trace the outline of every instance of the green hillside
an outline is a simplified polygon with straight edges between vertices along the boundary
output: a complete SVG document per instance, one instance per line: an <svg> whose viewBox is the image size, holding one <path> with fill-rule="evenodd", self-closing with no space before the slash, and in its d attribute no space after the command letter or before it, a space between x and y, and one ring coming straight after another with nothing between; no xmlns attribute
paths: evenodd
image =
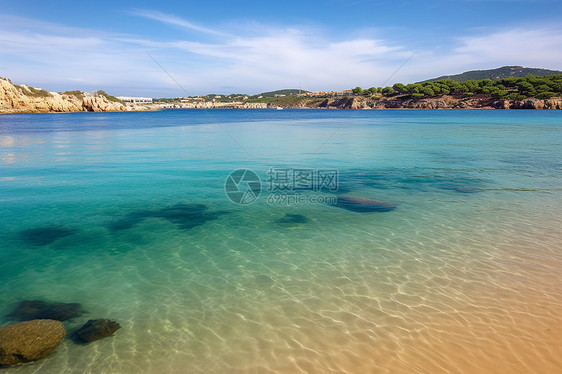
<svg viewBox="0 0 562 374"><path fill-rule="evenodd" d="M562 74L542 76L538 77L530 74L523 77L509 77L493 80L488 78L479 80L468 80L464 82L458 82L451 79L446 79L405 85L400 83L396 83L391 87L374 87L364 90L359 87L353 89L354 94L375 97L389 97L402 95L406 95L415 99L428 98L444 95L453 95L465 97L471 97L479 94L488 95L494 99L499 99L520 100L532 97L540 99L547 99L558 96L562 96Z"/></svg>
<svg viewBox="0 0 562 374"><path fill-rule="evenodd" d="M562 74L562 71L551 70L538 68L525 68L521 66L505 66L500 68L485 70L480 70L468 71L460 74L443 76L436 78L429 79L419 83L427 82L431 82L448 79L458 82L465 82L471 80L477 80L488 79L497 80L502 78L515 77L523 77L529 74L539 77L542 76L557 74Z"/></svg>
<svg viewBox="0 0 562 374"><path fill-rule="evenodd" d="M280 90L266 92L251 96L253 97L251 98L256 98L260 96L265 97L275 97L275 95L283 95L287 96L292 95L296 95L300 93L305 93L306 91L305 90L293 89L282 89Z"/></svg>

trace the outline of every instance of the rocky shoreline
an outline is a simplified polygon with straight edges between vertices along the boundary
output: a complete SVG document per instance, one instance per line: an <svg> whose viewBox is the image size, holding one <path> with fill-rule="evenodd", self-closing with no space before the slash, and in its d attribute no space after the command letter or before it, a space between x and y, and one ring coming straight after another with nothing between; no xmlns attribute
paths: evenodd
<svg viewBox="0 0 562 374"><path fill-rule="evenodd" d="M274 102L249 102L245 101L233 102L201 102L187 103L183 102L169 103L133 104L120 102L108 95L87 93L79 91L74 91L62 93L50 92L24 85L15 85L8 79L0 77L0 114L37 113L70 112L100 112L123 111L153 111L172 108L191 109L212 109L223 108L246 109L261 109L281 107L288 108L361 109L562 109L562 97L543 99L530 98L522 100L495 100L490 95L482 94L469 97L446 95L420 99L413 98L409 95L401 95L389 97L348 96L319 99L304 98L290 105L280 105Z"/></svg>
<svg viewBox="0 0 562 374"><path fill-rule="evenodd" d="M121 111L126 110L125 106L121 103L109 101L105 96L95 96L91 94L74 91L70 94L63 94L55 92L49 92L25 85L19 86L15 85L9 80L5 78L0 78L0 114L29 113L66 112L74 112L91 111L95 112L116 111Z"/></svg>
<svg viewBox="0 0 562 374"><path fill-rule="evenodd" d="M118 100L111 100L110 95L94 94L78 91L74 91L62 93L52 92L24 85L15 85L9 79L0 77L0 114L47 113L82 112L106 112L129 111L154 111L171 108L194 109L209 109L224 108L247 109L267 109L267 104L263 103L241 102L209 102L187 103L180 102L176 103L159 103L139 104L125 103Z"/></svg>
<svg viewBox="0 0 562 374"><path fill-rule="evenodd" d="M415 99L408 95L402 95L389 98L376 99L357 96L328 99L326 99L318 105L318 108L339 109L562 109L562 98L553 98L544 100L532 98L521 100L495 100L489 95L480 95L469 98L465 98L446 95L431 98Z"/></svg>

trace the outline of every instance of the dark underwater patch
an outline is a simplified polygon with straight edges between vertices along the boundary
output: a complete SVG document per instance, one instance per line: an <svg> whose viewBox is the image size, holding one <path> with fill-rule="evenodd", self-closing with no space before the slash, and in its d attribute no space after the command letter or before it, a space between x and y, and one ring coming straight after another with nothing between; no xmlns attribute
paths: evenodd
<svg viewBox="0 0 562 374"><path fill-rule="evenodd" d="M160 218L165 219L175 224L181 229L189 229L203 225L207 222L218 218L222 215L229 212L221 211L208 212L208 206L201 204L185 204L181 203L170 207L166 207L159 210L142 210L131 212L123 218L110 224L108 227L114 231L129 229L149 218Z"/></svg>
<svg viewBox="0 0 562 374"><path fill-rule="evenodd" d="M393 210L397 207L395 205L389 202L382 201L361 197L343 195L337 197L337 202L334 206L345 209L350 211L362 213L375 212L388 212Z"/></svg>
<svg viewBox="0 0 562 374"><path fill-rule="evenodd" d="M63 321L70 319L79 315L82 313L82 306L77 303L73 303L47 302L39 300L27 300L21 302L8 316L24 321L38 319L49 319Z"/></svg>
<svg viewBox="0 0 562 374"><path fill-rule="evenodd" d="M63 226L55 225L47 226L33 228L20 231L20 237L29 244L36 246L45 246L54 242L59 239L69 236L77 232L77 230L68 228Z"/></svg>
<svg viewBox="0 0 562 374"><path fill-rule="evenodd" d="M379 172L369 171L353 171L341 173L339 187L337 193L342 194L348 194L366 187L382 190L413 190L425 192L438 189L463 193L472 193L484 191L485 181L478 179L467 177L465 174L455 170L428 170L424 169L398 170L384 170Z"/></svg>
<svg viewBox="0 0 562 374"><path fill-rule="evenodd" d="M437 187L440 189L457 192L460 193L472 193L481 192L482 190L483 189L479 188L469 185L463 184L443 184Z"/></svg>
<svg viewBox="0 0 562 374"><path fill-rule="evenodd" d="M284 216L276 220L276 223L282 226L288 227L292 227L301 225L308 222L308 218L306 216L299 214L285 214Z"/></svg>

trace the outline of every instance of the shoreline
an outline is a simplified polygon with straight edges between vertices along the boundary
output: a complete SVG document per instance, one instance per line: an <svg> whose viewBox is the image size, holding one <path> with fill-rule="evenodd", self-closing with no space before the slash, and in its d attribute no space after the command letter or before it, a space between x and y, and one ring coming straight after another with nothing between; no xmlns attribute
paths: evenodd
<svg viewBox="0 0 562 374"><path fill-rule="evenodd" d="M35 100L29 105L17 108L8 108L0 106L0 115L51 113L127 112L158 111L172 109L201 109L205 110L228 109L267 109L274 110L280 107L284 109L313 109L336 110L519 110L523 109L546 110L562 110L562 97L558 97L544 100L531 98L519 101L501 100L491 102L486 99L479 99L461 100L448 97L441 97L428 99L416 100L405 97L392 100L375 100L367 98L353 96L329 99L309 105L303 103L281 106L274 103L235 102L237 103L212 102L194 105L190 103L164 104L153 103L149 104L134 105L108 102L105 97L97 97L87 96L83 99L88 103L75 103L71 106L55 105L51 102L40 100Z"/></svg>
<svg viewBox="0 0 562 374"><path fill-rule="evenodd" d="M479 94L468 97L457 94L442 95L424 98L417 98L407 94L401 94L384 97L374 95L368 96L355 94L315 97L310 96L285 98L261 101L252 100L230 101L214 101L176 100L172 102L134 103L126 103L102 91L96 91L92 94L80 91L52 92L24 85L15 85L8 79L0 77L0 114L21 114L44 113L152 111L170 109L304 109L399 110L416 109L421 110L466 109L562 109L562 96L546 99L528 98L519 100L495 99L489 94Z"/></svg>
<svg viewBox="0 0 562 374"><path fill-rule="evenodd" d="M416 108L406 107L384 108L350 108L328 107L285 107L282 109L305 110L332 110L337 111L341 110L348 111L397 111L401 110L412 111L460 111L477 110L488 111L503 110L510 111L529 110L560 110L561 108L548 108L544 109L530 108L508 108L504 109L485 107L451 108ZM188 108L179 107L175 108L165 108L135 109L114 110L106 111L58 111L0 111L0 116L32 114L60 114L83 113L115 113L138 112L156 112L170 110L219 110L223 109L256 110L275 110L275 107L253 108L221 107L201 108Z"/></svg>

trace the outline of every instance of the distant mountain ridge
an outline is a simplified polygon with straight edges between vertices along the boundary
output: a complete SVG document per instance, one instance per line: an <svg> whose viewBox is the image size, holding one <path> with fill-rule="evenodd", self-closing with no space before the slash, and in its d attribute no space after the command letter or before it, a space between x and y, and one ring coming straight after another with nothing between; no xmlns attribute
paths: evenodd
<svg viewBox="0 0 562 374"><path fill-rule="evenodd" d="M418 83L430 82L447 79L459 82L464 82L470 80L490 79L495 80L508 77L523 77L529 74L537 76L543 76L555 74L562 74L562 71L551 70L539 68L527 68L520 66L505 66L495 69L468 71L460 74L450 75L446 75L426 80Z"/></svg>

